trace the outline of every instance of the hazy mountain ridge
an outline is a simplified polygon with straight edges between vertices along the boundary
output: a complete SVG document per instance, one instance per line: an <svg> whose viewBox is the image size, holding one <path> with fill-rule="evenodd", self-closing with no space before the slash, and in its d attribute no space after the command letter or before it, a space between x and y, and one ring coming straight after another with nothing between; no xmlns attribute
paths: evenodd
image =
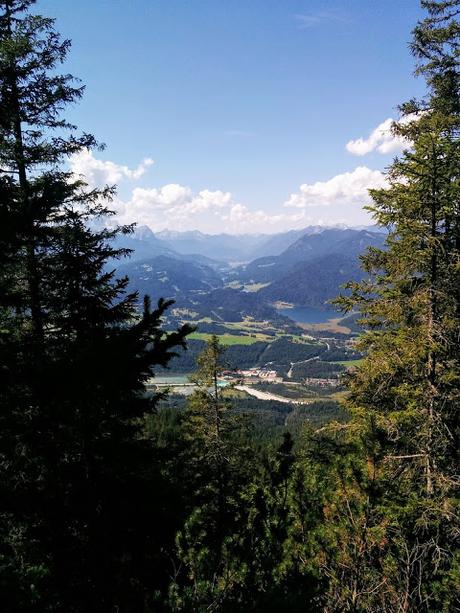
<svg viewBox="0 0 460 613"><path fill-rule="evenodd" d="M168 298L177 298L180 294L194 292L207 292L223 286L222 277L212 268L206 265L163 255L155 257L140 261L129 262L118 267L119 274L129 276L131 289L139 291L141 295L148 294L155 298L161 297Z"/></svg>
<svg viewBox="0 0 460 613"><path fill-rule="evenodd" d="M321 307L326 302L339 294L343 284L350 280L358 280L363 277L357 258L347 255L335 253L319 257L307 262L301 262L295 265L286 275L275 281L268 286L261 289L258 293L261 298L269 302L281 301L304 306Z"/></svg>
<svg viewBox="0 0 460 613"><path fill-rule="evenodd" d="M130 243L135 252L132 257L138 259L140 253L144 254L151 248L150 255L173 254L180 256L194 254L209 258L214 261L227 263L232 261L249 262L263 257L279 255L285 251L303 237L322 235L326 232L366 231L373 234L383 233L382 229L376 226L353 228L340 227L310 226L298 230L294 230L273 234L242 234L234 235L225 233L217 234L205 234L196 230L183 232L166 230L155 233L147 226L137 226L132 234L119 239L123 242Z"/></svg>
<svg viewBox="0 0 460 613"><path fill-rule="evenodd" d="M338 254L342 256L355 258L369 246L382 247L384 242L384 235L363 230L325 230L319 233L303 235L278 256L271 256L257 259L231 272L233 276L247 283L269 283L277 281L286 275L290 274L293 268L303 262L307 262L333 254Z"/></svg>
<svg viewBox="0 0 460 613"><path fill-rule="evenodd" d="M212 235L204 234L198 231L176 232L165 231L155 234L155 238L162 241L167 247L176 252L183 255L192 253L196 253L216 260L228 262L234 260L242 261L252 257L251 252L260 244L266 240L266 235L247 234L245 235L232 235L224 233L216 235Z"/></svg>
<svg viewBox="0 0 460 613"><path fill-rule="evenodd" d="M297 230L268 237L261 235L206 235L198 232L153 234L148 228L140 227L133 235L126 237L126 246L136 249L130 259L119 266L117 271L130 277L130 288L149 295L155 300L161 296L176 299L176 308L189 313L191 319L210 318L216 321L237 321L247 316L272 320L278 316L272 304L281 301L303 306L320 307L340 292L340 286L348 280L356 280L362 277L358 256L370 246L383 247L386 235L369 229L331 228L310 227L302 231ZM246 264L232 267L229 262L208 257L205 253L216 253L217 243L223 243L218 255L229 253L240 260L254 247L260 252L271 248L275 251L288 244L280 253L257 258ZM180 253L173 249L178 246L183 250L186 245L200 249L194 253ZM239 255L237 250L242 244L243 253ZM234 244L229 247L232 238Z"/></svg>

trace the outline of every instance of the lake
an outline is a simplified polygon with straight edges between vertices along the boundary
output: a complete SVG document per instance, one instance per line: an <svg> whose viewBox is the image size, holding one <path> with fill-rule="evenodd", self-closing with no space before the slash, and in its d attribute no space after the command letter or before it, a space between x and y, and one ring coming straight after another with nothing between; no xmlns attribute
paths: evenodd
<svg viewBox="0 0 460 613"><path fill-rule="evenodd" d="M181 386L186 385L190 386L192 385L187 374L182 375L172 375L158 376L151 380L151 384L155 385L168 386L174 387L175 386ZM225 387L229 385L229 382L225 380L218 380L218 387Z"/></svg>
<svg viewBox="0 0 460 613"><path fill-rule="evenodd" d="M163 376L159 376L154 378L152 382L153 384L164 385L180 385L189 384L190 382L187 375L167 375Z"/></svg>
<svg viewBox="0 0 460 613"><path fill-rule="evenodd" d="M339 318L341 315L337 311L329 309L322 309L305 306L298 306L298 307L278 309L277 311L281 314L288 317L298 323L312 324L325 323L331 319Z"/></svg>

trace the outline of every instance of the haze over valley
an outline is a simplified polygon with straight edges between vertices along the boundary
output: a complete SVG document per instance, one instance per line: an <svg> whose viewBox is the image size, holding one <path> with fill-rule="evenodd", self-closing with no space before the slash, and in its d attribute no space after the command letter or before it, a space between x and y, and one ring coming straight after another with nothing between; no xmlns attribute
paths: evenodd
<svg viewBox="0 0 460 613"><path fill-rule="evenodd" d="M364 229L311 227L274 235L206 235L199 232L163 232L155 234L146 227L137 228L133 234L118 240L117 244L133 250L127 261L122 260L118 266L118 274L129 276L131 288L154 297L174 298L175 302L172 312L177 319L198 322L206 318L218 323L243 321L247 317L259 320L281 320L279 308L304 307L332 311L332 306L328 302L340 293L342 283L363 277L358 256L370 246L383 247L386 233L374 226Z"/></svg>

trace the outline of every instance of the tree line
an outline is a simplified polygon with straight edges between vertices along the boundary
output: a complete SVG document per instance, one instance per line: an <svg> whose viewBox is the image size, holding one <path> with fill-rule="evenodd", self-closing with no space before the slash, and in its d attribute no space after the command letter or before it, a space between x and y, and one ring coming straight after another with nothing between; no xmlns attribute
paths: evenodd
<svg viewBox="0 0 460 613"><path fill-rule="evenodd" d="M71 44L55 31L53 20L33 13L34 0L0 0L0 593L3 611L129 612L196 611L450 612L460 610L459 388L460 256L460 97L458 0L422 0L427 15L413 30L411 49L426 86L426 97L401 105L402 121L392 128L409 143L387 171L388 187L372 192L374 219L389 230L385 250L372 248L361 257L366 281L351 284L337 303L346 311L359 309L363 333L359 348L366 356L359 367L346 375L347 392L342 403L350 419L320 424L287 422L281 438L260 437L248 411L233 409L218 384L226 359L216 336L210 339L197 358L194 390L184 411L160 409L161 394L147 393L146 382L187 345L188 325L166 333L161 320L171 303L161 300L154 308L147 296L139 312L138 298L107 264L128 254L112 245L115 236L132 231L128 225L111 229L99 222L111 216L112 186L96 191L66 170L66 159L80 150L99 147L96 139L65 120L64 110L83 96L83 88L72 76L58 72Z"/></svg>

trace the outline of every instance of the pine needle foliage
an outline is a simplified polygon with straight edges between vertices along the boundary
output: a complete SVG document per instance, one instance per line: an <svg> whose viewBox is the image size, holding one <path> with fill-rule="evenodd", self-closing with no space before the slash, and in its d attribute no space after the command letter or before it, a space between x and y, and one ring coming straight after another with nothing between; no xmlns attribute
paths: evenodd
<svg viewBox="0 0 460 613"><path fill-rule="evenodd" d="M68 105L80 100L84 88L70 75L58 73L71 44L54 30L53 20L31 13L33 0L3 0L0 4L0 301L0 590L3 609L10 611L84 611L142 610L156 587L151 572L158 567L161 536L158 526L161 522L154 494L162 489L155 448L142 436L144 415L155 411L155 399L145 394L145 385L157 365L166 366L178 346L184 345L188 327L166 335L162 329L162 317L171 302L161 300L154 310L146 298L143 315L137 312L138 295L126 293L127 279L119 279L107 263L128 254L111 243L119 233L130 232L130 226L110 229L100 222L112 216L109 206L113 187L91 190L81 179L65 169L69 156L97 145L93 136L79 132L62 115Z"/></svg>
<svg viewBox="0 0 460 613"><path fill-rule="evenodd" d="M421 101L412 100L400 108L405 121L394 124L394 132L405 139L408 147L386 172L388 187L371 191L373 204L369 207L377 223L389 229L386 250L372 249L361 258L368 280L347 285L352 294L338 301L346 309L359 308L366 331L361 341L361 348L368 356L348 380L349 396L346 405L354 416L354 432L359 438L362 457L362 476L352 497L359 501L357 513L350 516L349 523L360 528L364 537L360 554L363 575L373 570L359 590L350 573L348 593L341 587L334 596L334 607L356 607L352 610L451 611L460 605L458 566L460 528L459 483L460 422L459 418L460 260L460 88L459 23L460 5L458 1L422 3L429 16L414 29L412 51L418 62L416 72L427 80L427 96Z"/></svg>

